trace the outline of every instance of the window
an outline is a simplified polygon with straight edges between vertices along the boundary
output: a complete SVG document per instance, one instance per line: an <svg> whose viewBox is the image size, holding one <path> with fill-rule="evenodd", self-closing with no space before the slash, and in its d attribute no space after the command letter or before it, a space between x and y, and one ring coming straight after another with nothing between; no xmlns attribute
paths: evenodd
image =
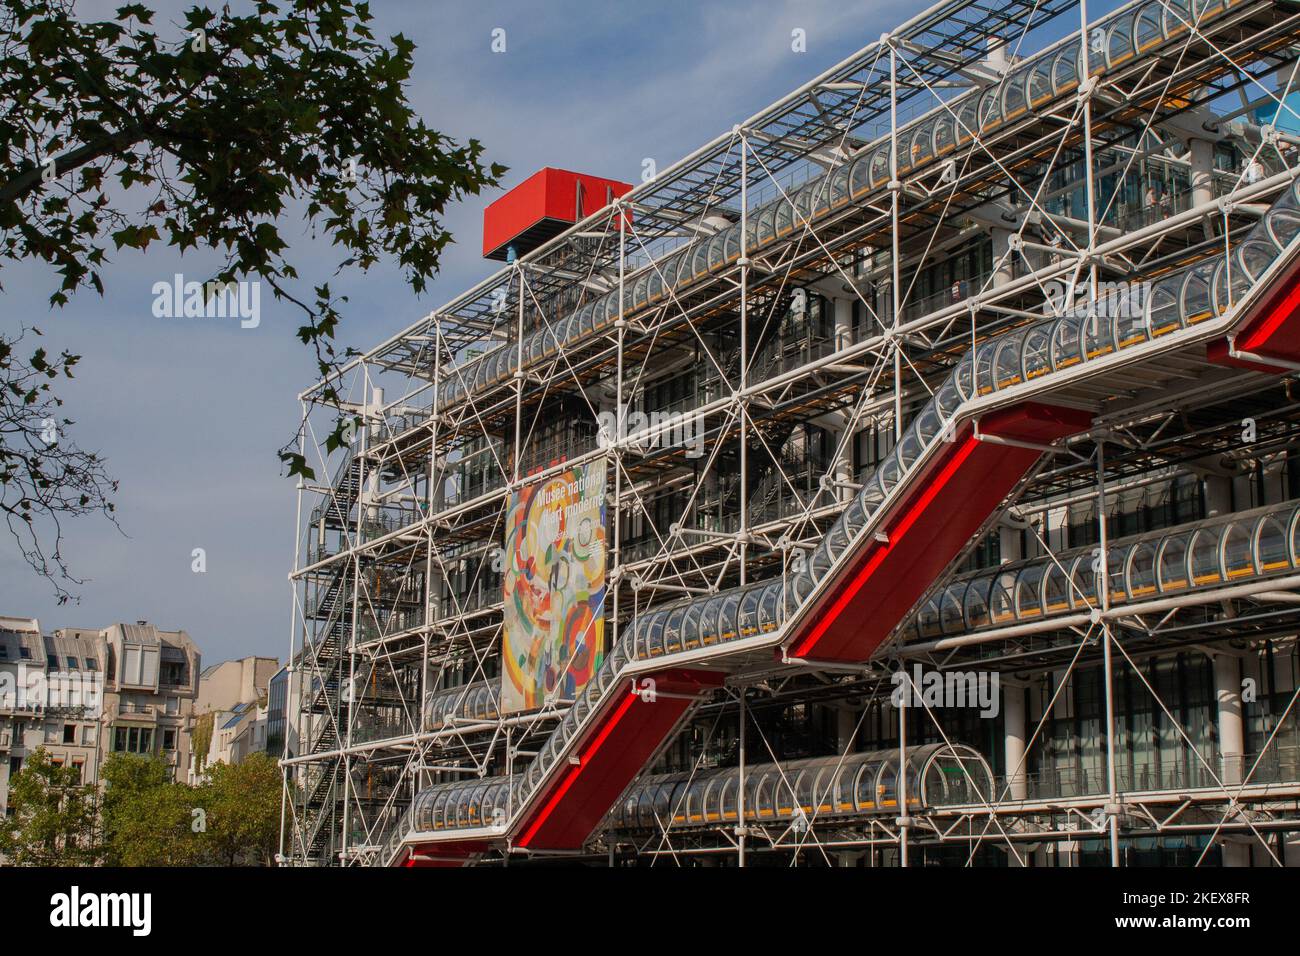
<svg viewBox="0 0 1300 956"><path fill-rule="evenodd" d="M179 698L173 697L167 697L165 704L165 710L168 715L177 715L179 712Z"/></svg>
<svg viewBox="0 0 1300 956"><path fill-rule="evenodd" d="M76 725L72 724L65 724L63 728L63 744L76 744Z"/></svg>
<svg viewBox="0 0 1300 956"><path fill-rule="evenodd" d="M24 646L20 648L20 658L23 660L31 660L32 658L30 649Z"/></svg>
<svg viewBox="0 0 1300 956"><path fill-rule="evenodd" d="M160 683L174 686L188 684L186 664L184 662L164 661L161 666Z"/></svg>
<svg viewBox="0 0 1300 956"><path fill-rule="evenodd" d="M162 750L167 751L176 751L176 731L173 729L164 729L163 734Z"/></svg>
<svg viewBox="0 0 1300 956"><path fill-rule="evenodd" d="M7 645L0 644L0 659L8 659L8 649Z"/></svg>
<svg viewBox="0 0 1300 956"><path fill-rule="evenodd" d="M52 671L57 671L59 668L58 657L54 654L47 654L47 662L48 668Z"/></svg>
<svg viewBox="0 0 1300 956"><path fill-rule="evenodd" d="M136 727L114 727L113 751L117 752L125 752L141 754L147 754L153 752L153 729Z"/></svg>
<svg viewBox="0 0 1300 956"><path fill-rule="evenodd" d="M119 679L123 685L142 687L154 687L158 684L160 652L158 646L124 643L122 664Z"/></svg>
<svg viewBox="0 0 1300 956"><path fill-rule="evenodd" d="M67 667L72 670L76 670L79 667L77 658L73 656L67 656L66 661Z"/></svg>
<svg viewBox="0 0 1300 956"><path fill-rule="evenodd" d="M88 657L84 659L84 666L87 671L97 671L97 661L93 658Z"/></svg>

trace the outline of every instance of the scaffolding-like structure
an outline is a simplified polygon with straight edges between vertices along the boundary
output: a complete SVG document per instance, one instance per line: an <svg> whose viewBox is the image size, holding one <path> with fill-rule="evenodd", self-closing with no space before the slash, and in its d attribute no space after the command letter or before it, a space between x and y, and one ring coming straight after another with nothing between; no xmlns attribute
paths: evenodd
<svg viewBox="0 0 1300 956"><path fill-rule="evenodd" d="M1298 365L1282 346L1300 226L1299 8L1286 0L1147 0L1101 7L1078 0L949 1L932 7L301 393L301 450L320 479L300 483L290 648L294 733L287 735L282 860L290 864L521 863L867 865L1300 864L1300 407L1291 396ZM604 666L578 696L507 714L500 705L505 517L512 494L593 461L606 464L608 504ZM590 791L581 780L629 679L649 705L679 707L622 778L615 767ZM580 838L543 837L554 809L586 824ZM342 413L349 443L331 453L325 441Z"/></svg>

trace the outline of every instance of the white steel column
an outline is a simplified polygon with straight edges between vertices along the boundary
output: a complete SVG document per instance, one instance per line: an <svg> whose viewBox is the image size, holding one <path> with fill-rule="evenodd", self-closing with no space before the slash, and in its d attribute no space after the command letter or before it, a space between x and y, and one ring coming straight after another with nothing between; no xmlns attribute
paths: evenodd
<svg viewBox="0 0 1300 956"><path fill-rule="evenodd" d="M746 379L748 358L747 354L748 278L750 264L748 256L748 140L743 131L737 128L740 146L740 221L739 292L740 298L741 374L742 390ZM738 866L744 868L746 864L747 825L745 816L746 726L747 721L746 690L742 685L740 691L738 743L739 751L737 840L738 844ZM744 409L742 405L737 408L741 416L740 425L740 521L741 537L739 545L741 584L746 582L745 562L747 551L744 535L747 528L747 476L746 435Z"/></svg>
<svg viewBox="0 0 1300 956"><path fill-rule="evenodd" d="M621 542L622 494L622 447L617 440L622 433L626 406L631 404L625 401L624 356L627 323L625 315L626 233L622 199L614 201L615 219L619 243L618 276L619 311L615 327L617 331L617 356L613 420L615 424L615 434L607 437L614 450L611 459L614 471L612 509L613 513L613 547L611 579L607 583L612 593L612 620L606 653L612 653L619 637L620 592L622 581Z"/></svg>
<svg viewBox="0 0 1300 956"><path fill-rule="evenodd" d="M745 797L746 787L746 724L748 718L746 704L746 690L742 685L739 689L739 732L738 736L739 764L737 791L737 825L736 830L738 846L738 866L744 868L746 864L746 842L747 834Z"/></svg>
<svg viewBox="0 0 1300 956"><path fill-rule="evenodd" d="M1193 138L1188 141L1190 168L1191 199L1193 207L1198 207L1212 202L1214 198L1213 177L1214 161L1214 143L1207 139ZM1210 239L1213 232L1208 215L1204 222L1205 236Z"/></svg>
<svg viewBox="0 0 1300 956"><path fill-rule="evenodd" d="M1243 713L1241 691L1241 671L1239 659L1230 653L1215 654L1213 659L1222 782L1226 785L1240 784L1243 777L1243 763L1245 748Z"/></svg>
<svg viewBox="0 0 1300 956"><path fill-rule="evenodd" d="M1004 682L1003 699L1004 738L1004 763L1009 797L1013 800L1024 800L1027 796L1027 777L1024 762L1026 747L1026 723L1025 688L1018 682Z"/></svg>
<svg viewBox="0 0 1300 956"><path fill-rule="evenodd" d="M836 352L848 347L853 341L853 310L854 300L844 296L836 296L831 300L832 304L834 325L834 348Z"/></svg>
<svg viewBox="0 0 1300 956"><path fill-rule="evenodd" d="M1208 475L1203 479L1207 517L1215 517L1232 512L1232 479L1219 475Z"/></svg>
<svg viewBox="0 0 1300 956"><path fill-rule="evenodd" d="M292 690L295 677L295 649L299 608L297 598L300 586L298 580L291 578L290 582L292 595L290 617L290 625L286 663L286 680L284 710L284 740L280 760L288 759L290 741L296 727L300 726L298 713L289 714L294 702ZM288 801L291 769L281 762L282 787L279 854L280 861L293 854L287 852L289 810ZM296 486L296 503L294 559L293 568L296 573L301 566L303 497L306 486L303 477L299 476ZM300 456L306 462L306 446L308 403L300 399L300 429L298 447ZM301 584L304 612L306 607L307 586L305 582ZM97 738L101 731L97 723L96 728ZM310 545L307 552L311 564Z"/></svg>
<svg viewBox="0 0 1300 956"><path fill-rule="evenodd" d="M1119 822L1118 789L1115 742L1116 731L1115 724L1112 641L1114 637L1108 618L1103 618L1100 624L1102 630L1104 695L1105 699L1107 792L1108 796L1106 811L1110 840L1110 855L1112 868L1120 865L1118 826ZM1099 555L1096 591L1102 611L1106 613L1109 609L1110 584L1108 564L1108 548L1107 519L1105 507L1105 472L1104 439L1099 437L1097 441L1097 517L1099 532Z"/></svg>
<svg viewBox="0 0 1300 956"><path fill-rule="evenodd" d="M897 52L890 42L890 149L889 154L891 214L891 282L892 315L891 338L893 348L894 426L896 443L901 441L902 435L901 339L897 337L901 322L900 235L899 223L901 183L898 178ZM909 866L908 838L907 769L906 709L911 690L909 675L907 692L902 695L898 713L899 737L897 787L900 866Z"/></svg>
<svg viewBox="0 0 1300 956"><path fill-rule="evenodd" d="M891 205L891 295L892 314L891 339L893 351L895 442L901 441L903 428L902 419L901 355L902 341L898 334L901 323L901 302L902 290L900 273L900 197L902 186L898 178L897 58L897 53L891 42L890 47L890 152L889 159L890 179L889 186Z"/></svg>
<svg viewBox="0 0 1300 956"><path fill-rule="evenodd" d="M839 416L842 424L834 433L836 453L833 470L833 478L839 484L835 490L835 499L847 500L851 493L844 485L854 480L853 466L856 435L847 432L849 416L842 412ZM852 344L853 334L852 323L853 301L840 295L832 299L834 326L834 348L836 353Z"/></svg>
<svg viewBox="0 0 1300 956"><path fill-rule="evenodd" d="M898 714L899 740L898 755L899 765L896 781L896 791L899 815L897 819L899 834L900 866L909 867L909 857L908 834L910 819L907 807L907 739L906 720L908 701L913 691L913 684L901 660L900 667L904 667L906 690L901 696L897 710Z"/></svg>
<svg viewBox="0 0 1300 956"><path fill-rule="evenodd" d="M739 293L740 385L739 392L735 394L736 412L739 417L739 531L738 536L739 582L742 587L748 582L747 565L749 534L748 505L747 400L745 396L748 384L748 283L750 264L748 256L748 194L747 190L748 168L748 140L743 131L738 131L740 146L740 196L741 216L739 269Z"/></svg>
<svg viewBox="0 0 1300 956"><path fill-rule="evenodd" d="M1241 670L1239 657L1224 653L1213 655L1213 668L1217 707L1220 759L1220 776L1223 784L1228 787L1242 784L1245 746L1241 691ZM1251 839L1221 833L1220 839L1223 867L1246 867L1250 865Z"/></svg>
<svg viewBox="0 0 1300 956"><path fill-rule="evenodd" d="M1003 287L1014 279L1014 258L1010 248L1012 238L1015 234L1010 228L994 227L990 231L993 245L992 252L994 270L992 280L993 288Z"/></svg>
<svg viewBox="0 0 1300 956"><path fill-rule="evenodd" d="M841 704L836 710L836 747L842 755L852 743L857 722L857 714L845 704Z"/></svg>
<svg viewBox="0 0 1300 956"><path fill-rule="evenodd" d="M340 860L346 862L349 849L349 835L351 820L351 774L355 695L355 663L360 624L360 595L362 584L359 546L364 539L369 496L363 491L370 479L366 466L366 458L372 425L369 376L363 367L362 381L363 385L362 414L360 433L359 465L356 484L358 499L355 540L350 561L352 569L351 626L346 642L347 662L347 678L345 682L340 673L338 713L340 720L346 712L346 725L339 737L346 747L342 760L343 790Z"/></svg>
<svg viewBox="0 0 1300 956"><path fill-rule="evenodd" d="M1098 268L1095 250L1097 232L1095 178L1095 166L1093 153L1091 101L1092 87L1089 27L1086 0L1080 0L1080 95L1083 101L1082 113L1084 132L1085 183L1088 231L1086 250L1086 259L1090 271L1089 302L1095 302L1097 290Z"/></svg>

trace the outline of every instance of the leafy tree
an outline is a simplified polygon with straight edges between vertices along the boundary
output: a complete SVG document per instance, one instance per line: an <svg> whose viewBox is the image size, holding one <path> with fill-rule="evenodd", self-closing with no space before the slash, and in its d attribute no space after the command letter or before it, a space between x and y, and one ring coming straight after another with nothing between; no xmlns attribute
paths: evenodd
<svg viewBox="0 0 1300 956"><path fill-rule="evenodd" d="M215 713L210 711L198 716L195 720L191 735L191 750L197 771L202 772L207 759L215 726Z"/></svg>
<svg viewBox="0 0 1300 956"><path fill-rule="evenodd" d="M169 783L162 787L142 792L133 802L132 812L125 817L107 847L110 861L115 865L179 867L199 865L204 859L200 833L196 832L196 811L202 811L196 789L182 783Z"/></svg>
<svg viewBox="0 0 1300 956"><path fill-rule="evenodd" d="M209 768L207 783L200 788L202 801L207 813L207 829L205 851L210 861L218 865L231 866L243 864L270 865L278 848L280 825L282 776L276 762L264 753L253 753L235 766L218 762Z"/></svg>
<svg viewBox="0 0 1300 956"><path fill-rule="evenodd" d="M10 338L0 332L0 512L29 565L54 583L59 603L65 603L72 595L63 582L82 583L71 574L62 554L62 519L99 511L112 519L114 508L110 498L117 486L107 475L101 457L83 451L64 439L65 431L75 423L60 414L61 402L52 390L56 380L72 377L72 370L79 358L65 351L56 358L38 347L26 358L18 348L26 333Z"/></svg>
<svg viewBox="0 0 1300 956"><path fill-rule="evenodd" d="M218 762L209 768L206 781L195 787L172 781L170 767L159 758L115 753L104 764L103 830L108 863L123 866L266 865L273 861L278 846L281 799L281 776L276 762L260 752L233 766Z"/></svg>
<svg viewBox="0 0 1300 956"><path fill-rule="evenodd" d="M422 292L451 236L440 223L447 203L495 184L505 168L483 163L481 144L472 139L462 145L425 125L406 101L415 45L399 33L382 42L371 32L369 4L355 0L258 0L246 16L194 5L163 31L153 29L154 12L140 2L123 5L110 20L77 16L73 0L0 0L0 261L44 261L60 276L50 300L60 306L81 287L102 292L111 253L165 243L181 251L202 247L216 251L224 260L211 281L223 283L254 276L303 316L297 336L313 349L321 376L329 375L349 352L334 348L343 301L324 282L305 294L279 223L295 212L338 249L337 268L367 269L383 258L396 260L412 290ZM104 511L110 486L94 458L47 477L55 483L91 484L100 494L44 497L45 507L55 515L76 513L66 502ZM291 443L279 453L290 475L315 476ZM0 431L0 469L14 454L8 434ZM343 445L346 422L341 411L328 449ZM24 514L23 493L32 486L18 483L11 505ZM37 572L50 573L50 565L23 548ZM327 388L322 400L338 404L339 394ZM26 362L36 371L45 358Z"/></svg>
<svg viewBox="0 0 1300 956"><path fill-rule="evenodd" d="M0 853L11 866L74 866L93 865L99 862L101 853L97 823L97 788L92 784L82 784L80 768L56 765L47 751L40 747L26 762L20 772L10 780L9 799L10 816L0 820Z"/></svg>
<svg viewBox="0 0 1300 956"><path fill-rule="evenodd" d="M171 767L159 757L114 752L104 763L102 773L105 786L102 802L102 823L107 863L120 866L194 866L202 859L202 848L195 824L195 809L201 809L199 797L194 788L171 781Z"/></svg>

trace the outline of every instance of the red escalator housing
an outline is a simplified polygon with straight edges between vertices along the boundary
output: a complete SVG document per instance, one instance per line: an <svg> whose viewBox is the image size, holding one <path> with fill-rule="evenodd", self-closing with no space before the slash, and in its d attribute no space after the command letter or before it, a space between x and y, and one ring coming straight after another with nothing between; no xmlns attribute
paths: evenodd
<svg viewBox="0 0 1300 956"><path fill-rule="evenodd" d="M488 849L487 841L461 841L449 843L432 843L410 847L399 865L406 868L423 867L462 867L467 865L476 857Z"/></svg>
<svg viewBox="0 0 1300 956"><path fill-rule="evenodd" d="M789 645L791 658L857 662L867 660L973 536L986 519L1042 455L1041 449L980 440L969 423L957 432L956 438L913 484L911 493L896 506L881 528L887 540L869 540L853 561L843 568L812 609L802 633ZM1039 445L1088 429L1092 418L1087 412L1027 401L985 416L979 424L980 434Z"/></svg>
<svg viewBox="0 0 1300 956"><path fill-rule="evenodd" d="M635 688L630 681L623 691L608 700L577 749L577 762L571 762L540 794L515 830L514 847L530 849L580 849L621 793L641 771L697 698L722 684L725 676L722 672L679 668L637 674ZM490 847L486 840L420 843L410 848L400 865L406 867L465 866ZM653 681L653 697L642 695L648 679Z"/></svg>
<svg viewBox="0 0 1300 956"><path fill-rule="evenodd" d="M1209 359L1220 364L1236 366L1276 374L1288 372L1288 367L1266 365L1266 360L1271 357L1290 363L1300 362L1300 292L1300 259L1296 259L1277 281L1277 288L1266 296L1238 332L1235 339L1236 350L1259 356L1264 362L1232 357L1228 340L1213 341L1206 349Z"/></svg>
<svg viewBox="0 0 1300 956"><path fill-rule="evenodd" d="M722 684L725 674L712 671L676 668L636 676L639 687L648 677L654 681L654 700L647 700L629 683L623 692L612 696L576 751L578 762L569 764L550 783L520 824L514 846L529 849L580 849L619 796L644 767L698 697Z"/></svg>

